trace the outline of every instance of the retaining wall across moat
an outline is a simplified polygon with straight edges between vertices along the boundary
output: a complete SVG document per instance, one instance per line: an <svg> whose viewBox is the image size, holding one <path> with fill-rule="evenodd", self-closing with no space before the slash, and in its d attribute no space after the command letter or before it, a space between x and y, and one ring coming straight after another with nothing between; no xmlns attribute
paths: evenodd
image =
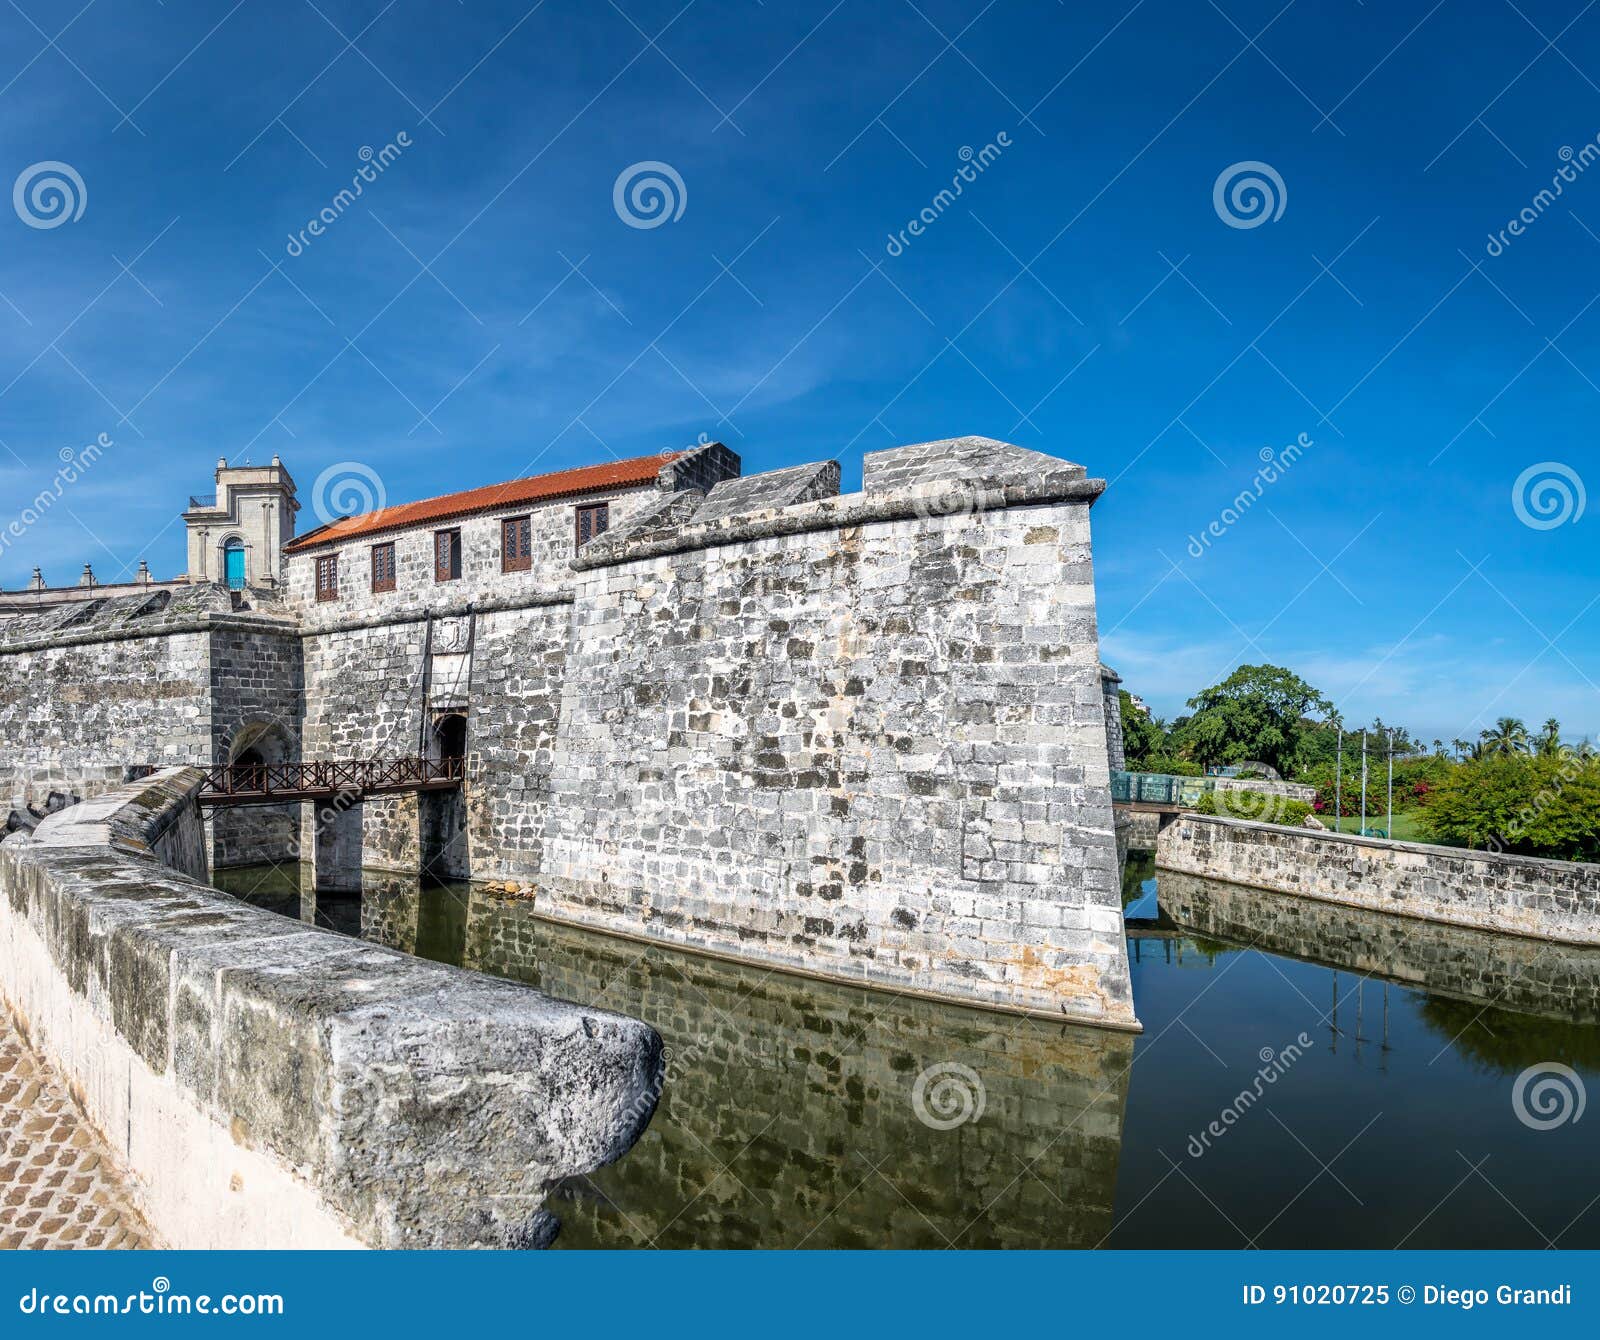
<svg viewBox="0 0 1600 1340"><path fill-rule="evenodd" d="M60 1071L125 1168L145 1216L168 1245L179 1248L539 1246L549 1241L556 1223L541 1206L555 1184L621 1157L647 1125L659 1094L663 1064L660 1037L637 1020L548 998L531 989L373 946L244 905L190 877L205 864L196 769L171 769L47 818L31 836L17 833L0 845L0 994L35 1046Z"/></svg>
<svg viewBox="0 0 1600 1340"><path fill-rule="evenodd" d="M1600 945L1600 866L1393 841L1189 814L1184 814L1161 830L1157 845L1158 868L1436 922L1581 945Z"/></svg>

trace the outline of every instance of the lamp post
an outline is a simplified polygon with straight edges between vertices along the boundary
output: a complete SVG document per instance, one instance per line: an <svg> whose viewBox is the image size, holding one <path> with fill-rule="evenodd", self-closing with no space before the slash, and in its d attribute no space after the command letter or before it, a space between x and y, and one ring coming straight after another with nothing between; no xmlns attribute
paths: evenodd
<svg viewBox="0 0 1600 1340"><path fill-rule="evenodd" d="M1393 835L1393 766L1394 744L1394 731L1391 727L1388 732L1388 795L1386 829L1386 835L1392 839Z"/></svg>
<svg viewBox="0 0 1600 1340"><path fill-rule="evenodd" d="M1342 720L1338 725L1338 732L1336 748L1336 785L1335 830L1342 832Z"/></svg>
<svg viewBox="0 0 1600 1340"><path fill-rule="evenodd" d="M1365 836L1368 777L1367 732L1363 728L1362 735L1361 804L1359 833Z"/></svg>

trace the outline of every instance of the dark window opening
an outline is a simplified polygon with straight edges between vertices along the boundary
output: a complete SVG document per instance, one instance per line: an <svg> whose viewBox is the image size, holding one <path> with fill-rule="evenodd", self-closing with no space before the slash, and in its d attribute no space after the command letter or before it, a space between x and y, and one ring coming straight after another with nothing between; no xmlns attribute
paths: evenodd
<svg viewBox="0 0 1600 1340"><path fill-rule="evenodd" d="M461 577L461 533L459 529L453 529L435 532L435 573L436 581L441 582L456 580Z"/></svg>
<svg viewBox="0 0 1600 1340"><path fill-rule="evenodd" d="M318 557L316 561L316 597L318 601L328 601L338 599L338 587L337 554Z"/></svg>
<svg viewBox="0 0 1600 1340"><path fill-rule="evenodd" d="M609 528L609 506L605 503L578 506L576 510L576 547L580 548Z"/></svg>
<svg viewBox="0 0 1600 1340"><path fill-rule="evenodd" d="M530 571L532 564L531 541L531 519L528 515L502 520L502 548L503 572Z"/></svg>
<svg viewBox="0 0 1600 1340"><path fill-rule="evenodd" d="M459 714L451 714L443 717L435 723L435 733L440 758L444 760L464 758L466 753L467 727L467 718Z"/></svg>
<svg viewBox="0 0 1600 1340"><path fill-rule="evenodd" d="M393 592L396 588L396 573L395 546L392 541L371 546L371 592Z"/></svg>

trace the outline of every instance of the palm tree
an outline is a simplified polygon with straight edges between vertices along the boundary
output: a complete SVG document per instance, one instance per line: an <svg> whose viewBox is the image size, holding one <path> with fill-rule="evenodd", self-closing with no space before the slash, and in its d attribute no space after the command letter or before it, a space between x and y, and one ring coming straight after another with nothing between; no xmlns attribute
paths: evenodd
<svg viewBox="0 0 1600 1340"><path fill-rule="evenodd" d="M1444 752L1443 741L1437 738L1433 742L1433 753L1438 756L1443 756Z"/></svg>
<svg viewBox="0 0 1600 1340"><path fill-rule="evenodd" d="M1537 741L1537 751L1541 756L1548 757L1558 754L1561 748L1560 733L1560 722L1553 717L1546 720L1540 736Z"/></svg>
<svg viewBox="0 0 1600 1340"><path fill-rule="evenodd" d="M1482 731L1480 735L1484 754L1506 756L1528 752L1531 746L1531 739L1525 723L1515 718L1499 718L1493 728Z"/></svg>

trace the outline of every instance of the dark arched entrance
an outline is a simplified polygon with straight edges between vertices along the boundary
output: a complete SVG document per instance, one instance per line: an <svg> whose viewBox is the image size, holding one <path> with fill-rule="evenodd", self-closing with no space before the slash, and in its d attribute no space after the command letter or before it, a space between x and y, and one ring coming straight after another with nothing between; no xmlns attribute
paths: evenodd
<svg viewBox="0 0 1600 1340"><path fill-rule="evenodd" d="M466 833L466 808L462 789L423 793L418 799L424 877L432 880L466 879L470 872ZM463 712L451 711L439 714L434 719L430 751L435 758L442 760L465 760L468 746L468 719Z"/></svg>
<svg viewBox="0 0 1600 1340"><path fill-rule="evenodd" d="M441 716L434 724L435 748L438 757L442 759L460 759L466 757L467 723L466 716L457 712Z"/></svg>

